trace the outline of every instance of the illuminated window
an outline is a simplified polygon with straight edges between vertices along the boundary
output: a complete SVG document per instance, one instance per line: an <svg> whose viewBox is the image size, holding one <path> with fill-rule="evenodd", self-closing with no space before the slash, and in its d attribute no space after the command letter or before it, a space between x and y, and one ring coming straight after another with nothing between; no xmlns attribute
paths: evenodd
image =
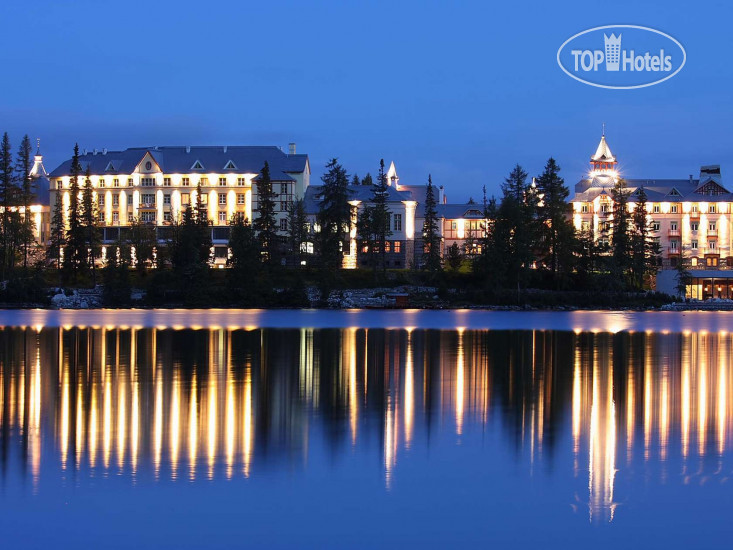
<svg viewBox="0 0 733 550"><path fill-rule="evenodd" d="M237 194L237 204L240 205L244 205L245 203L245 195L244 193L241 193Z"/></svg>
<svg viewBox="0 0 733 550"><path fill-rule="evenodd" d="M184 205L188 205L190 202L190 194L188 193L182 193L181 196L181 203Z"/></svg>
<svg viewBox="0 0 733 550"><path fill-rule="evenodd" d="M589 212L589 208L587 204L583 204L581 207L581 212L583 213L587 213Z"/></svg>
<svg viewBox="0 0 733 550"><path fill-rule="evenodd" d="M678 206L676 205L671 205L670 210L671 213L677 213L678 211Z"/></svg>
<svg viewBox="0 0 733 550"><path fill-rule="evenodd" d="M100 211L98 215L98 221L101 223L105 223L105 215L103 211Z"/></svg>
<svg viewBox="0 0 733 550"><path fill-rule="evenodd" d="M226 177L220 177L218 181L219 182L219 186L225 186L227 185L227 181Z"/></svg>
<svg viewBox="0 0 733 550"><path fill-rule="evenodd" d="M391 251L391 246L390 241L385 241L385 251L386 253L390 253Z"/></svg>
<svg viewBox="0 0 733 550"><path fill-rule="evenodd" d="M171 178L169 177L164 177L163 181L163 185L167 187L170 187L171 185Z"/></svg>
<svg viewBox="0 0 733 550"><path fill-rule="evenodd" d="M709 241L708 243L708 247L712 250L714 250L716 247L716 241Z"/></svg>
<svg viewBox="0 0 733 550"><path fill-rule="evenodd" d="M146 205L155 205L155 194L142 194L141 197L141 202Z"/></svg>
<svg viewBox="0 0 733 550"><path fill-rule="evenodd" d="M141 219L142 221L148 223L157 221L156 220L156 212L154 211L145 211L141 213Z"/></svg>
<svg viewBox="0 0 733 550"><path fill-rule="evenodd" d="M141 186L146 187L150 187L155 186L155 178L151 177L145 177L141 178Z"/></svg>
<svg viewBox="0 0 733 550"><path fill-rule="evenodd" d="M237 185L240 186L245 186L246 184L246 178L240 177L238 178L237 179Z"/></svg>
<svg viewBox="0 0 733 550"><path fill-rule="evenodd" d="M132 223L134 220L133 214L134 213L130 212L128 214L128 223Z"/></svg>
<svg viewBox="0 0 733 550"><path fill-rule="evenodd" d="M105 199L104 195L99 195L98 198L98 204L100 207L104 207L105 205Z"/></svg>
<svg viewBox="0 0 733 550"><path fill-rule="evenodd" d="M716 231L716 222L710 222L709 225L709 231Z"/></svg>
<svg viewBox="0 0 733 550"><path fill-rule="evenodd" d="M131 187L132 186L134 185L134 179L132 178L128 178L127 183L127 185Z"/></svg>
<svg viewBox="0 0 733 550"><path fill-rule="evenodd" d="M693 222L690 224L691 230L692 231L698 231L699 229L699 222Z"/></svg>
<svg viewBox="0 0 733 550"><path fill-rule="evenodd" d="M218 214L219 223L220 222L226 222L227 220L225 211L220 211Z"/></svg>
<svg viewBox="0 0 733 550"><path fill-rule="evenodd" d="M128 195L127 196L127 205L129 206L133 205L133 196L134 195L130 194Z"/></svg>
<svg viewBox="0 0 733 550"><path fill-rule="evenodd" d="M708 210L709 213L716 213L716 205L714 204L710 204Z"/></svg>
<svg viewBox="0 0 733 550"><path fill-rule="evenodd" d="M184 186L190 186L190 178L186 177L184 177L183 176L181 185Z"/></svg>
<svg viewBox="0 0 733 550"><path fill-rule="evenodd" d="M696 240L692 240L691 243L691 249L698 249L698 241Z"/></svg>
<svg viewBox="0 0 733 550"><path fill-rule="evenodd" d="M170 205L171 203L171 195L169 194L164 194L163 197L163 204L166 205Z"/></svg>
<svg viewBox="0 0 733 550"><path fill-rule="evenodd" d="M653 206L653 213L660 213L660 205L656 204L654 205Z"/></svg>
<svg viewBox="0 0 733 550"><path fill-rule="evenodd" d="M98 187L103 188L105 188L105 180L104 178L100 178L99 180Z"/></svg>
<svg viewBox="0 0 733 550"><path fill-rule="evenodd" d="M696 213L698 212L698 206L697 204L693 204L691 208L691 212Z"/></svg>
<svg viewBox="0 0 733 550"><path fill-rule="evenodd" d="M112 215L112 219L113 223L119 223L119 213L117 212L113 212Z"/></svg>
<svg viewBox="0 0 733 550"><path fill-rule="evenodd" d="M224 193L219 193L218 196L218 204L224 206L225 206L227 202L226 199L226 194Z"/></svg>
<svg viewBox="0 0 733 550"><path fill-rule="evenodd" d="M120 185L120 180L118 178L114 178L113 181L113 186L115 187L119 187Z"/></svg>
<svg viewBox="0 0 733 550"><path fill-rule="evenodd" d="M400 253L401 251L401 241L395 241L394 244L394 252L396 253Z"/></svg>
<svg viewBox="0 0 733 550"><path fill-rule="evenodd" d="M208 177L201 177L199 181L199 185L204 186L208 186L209 182L208 181Z"/></svg>
<svg viewBox="0 0 733 550"><path fill-rule="evenodd" d="M113 200L112 201L113 206L119 206L119 196L118 194L114 194L112 197Z"/></svg>
<svg viewBox="0 0 733 550"><path fill-rule="evenodd" d="M56 188L58 189L62 189L63 185L63 184L62 180L57 180L56 184L57 184Z"/></svg>

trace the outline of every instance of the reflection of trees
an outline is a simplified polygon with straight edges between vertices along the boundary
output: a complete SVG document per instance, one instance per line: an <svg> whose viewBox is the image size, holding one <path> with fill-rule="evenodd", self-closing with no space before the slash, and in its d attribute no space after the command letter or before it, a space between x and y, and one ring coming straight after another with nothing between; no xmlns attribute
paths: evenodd
<svg viewBox="0 0 733 550"><path fill-rule="evenodd" d="M5 477L13 466L36 481L42 463L60 464L62 469L135 471L149 467L156 476L249 475L250 469L278 467L280 461L304 465L312 444L324 445L334 460L349 456L344 451L356 446L380 455L388 486L408 448L433 445L435 435L448 429L465 438L497 419L515 455L546 467L556 467L559 446L570 443L576 477L587 481L589 506L596 519L613 517L615 471L634 460L666 460L672 451L680 454L691 477L719 470L719 459L728 448L732 416L730 359L730 334L577 333L545 331L327 330L232 330L221 328L190 330L119 328L19 329L0 330L0 466Z"/></svg>

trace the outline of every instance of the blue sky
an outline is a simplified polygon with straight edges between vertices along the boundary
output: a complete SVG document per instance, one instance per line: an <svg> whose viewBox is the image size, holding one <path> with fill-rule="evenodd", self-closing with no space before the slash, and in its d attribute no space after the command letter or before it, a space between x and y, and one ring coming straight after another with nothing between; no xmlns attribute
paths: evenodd
<svg viewBox="0 0 733 550"><path fill-rule="evenodd" d="M627 177L662 178L696 175L701 164L721 163L724 180L733 166L730 132L733 120L730 90L733 86L733 35L730 31L733 9L727 2L609 2L613 10L593 2L274 2L93 1L60 2L37 0L4 4L1 40L5 83L0 88L0 130L9 132L15 146L24 133L41 138L48 170L68 157L75 141L87 149L184 144L298 144L298 152L309 153L316 182L327 159L336 155L351 173L375 172L380 158L395 161L403 183L424 183L429 172L454 201L480 197L482 184L493 194L516 161L535 176L550 155L558 159L568 184L574 184L586 170L605 121L608 141ZM663 84L637 90L606 90L583 85L564 74L556 64L556 51L565 39L587 28L609 24L635 24L657 28L674 36L687 49L687 64L679 74Z"/></svg>

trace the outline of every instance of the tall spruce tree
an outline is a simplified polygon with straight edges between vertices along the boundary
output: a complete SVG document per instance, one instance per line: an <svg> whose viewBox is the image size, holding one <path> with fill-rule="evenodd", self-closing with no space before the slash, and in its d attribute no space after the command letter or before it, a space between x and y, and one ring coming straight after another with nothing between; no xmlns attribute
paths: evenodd
<svg viewBox="0 0 733 550"><path fill-rule="evenodd" d="M63 208L63 203L61 189L55 193L55 199L50 226L50 235L48 253L48 259L55 260L57 268L60 286L61 282L62 252L66 243L66 232Z"/></svg>
<svg viewBox="0 0 733 550"><path fill-rule="evenodd" d="M326 166L326 172L321 179L323 184L317 196L319 203L319 211L317 217L319 228L319 232L317 236L318 252L322 266L328 270L334 270L341 267L344 251L348 251L347 239L351 223L351 207L349 203L348 175L345 169L338 163L338 159L332 158Z"/></svg>
<svg viewBox="0 0 733 550"><path fill-rule="evenodd" d="M367 173L363 179L362 177L361 184L362 185L367 186L371 186L370 187L374 185L373 179L370 173Z"/></svg>
<svg viewBox="0 0 733 550"><path fill-rule="evenodd" d="M309 232L309 226L305 209L305 204L303 199L297 199L288 204L288 216L287 231L288 249L291 257L297 259L297 264L299 265L304 252L302 247L308 242Z"/></svg>
<svg viewBox="0 0 733 550"><path fill-rule="evenodd" d="M368 266L372 267L376 274L377 260L377 248L375 244L376 240L375 234L374 213L374 208L366 204L358 215L357 224L358 254L362 256L366 256Z"/></svg>
<svg viewBox="0 0 733 550"><path fill-rule="evenodd" d="M559 283L559 274L570 269L574 244L574 230L571 222L567 214L567 199L569 191L559 174L560 168L553 158L549 158L542 173L536 180L538 191L542 197L538 209L541 250L545 263L551 271L556 287Z"/></svg>
<svg viewBox="0 0 733 550"><path fill-rule="evenodd" d="M630 246L632 254L631 267L631 278L632 286L639 290L644 288L646 278L656 274L657 268L657 260L660 253L660 248L653 235L652 223L648 216L647 197L644 187L640 187L635 196L635 205L631 219L631 231ZM678 260L681 264L683 260L681 256Z"/></svg>
<svg viewBox="0 0 733 550"><path fill-rule="evenodd" d="M87 255L86 242L86 236L81 215L80 200L80 185L79 180L81 176L82 169L79 158L79 149L78 144L75 144L70 170L69 202L68 213L68 226L66 236L67 247L64 256L64 265L70 274L73 280L75 280L79 270L86 260Z"/></svg>
<svg viewBox="0 0 733 550"><path fill-rule="evenodd" d="M538 192L527 180L528 175L518 163L510 173L502 186L503 197L498 210L497 223L500 229L499 234L508 240L507 246L508 254L505 259L512 284L516 284L518 289L527 282L529 271L535 258L535 250L538 239L538 225L537 218Z"/></svg>
<svg viewBox="0 0 733 550"><path fill-rule="evenodd" d="M23 250L23 266L27 269L29 257L29 249L33 244L34 240L33 233L33 225L34 221L30 211L30 208L33 197L33 179L31 172L33 166L32 151L32 145L29 137L26 133L21 142L16 159L16 163L17 181L20 182L20 200L23 210L21 242Z"/></svg>
<svg viewBox="0 0 733 550"><path fill-rule="evenodd" d="M255 301L260 285L260 279L263 268L261 258L259 241L251 225L246 218L234 216L230 222L230 235L229 244L230 256L227 261L230 270L228 274L229 287L233 297L238 301L248 305Z"/></svg>
<svg viewBox="0 0 733 550"><path fill-rule="evenodd" d="M613 203L613 222L611 228L611 272L616 281L622 281L627 285L631 282L630 277L633 253L631 240L632 222L628 207L629 193L624 179L619 178L610 192Z"/></svg>
<svg viewBox="0 0 733 550"><path fill-rule="evenodd" d="M275 213L275 203L269 165L266 161L256 182L257 188L257 215L254 219L252 226L257 236L263 261L270 264L274 261L277 255L278 241Z"/></svg>
<svg viewBox="0 0 733 550"><path fill-rule="evenodd" d="M87 269L91 269L93 285L96 285L96 260L101 240L98 231L98 210L96 204L92 182L90 168L87 167L82 195L81 208L81 221L84 232L84 238L85 252L83 266Z"/></svg>
<svg viewBox="0 0 733 550"><path fill-rule="evenodd" d="M374 236L374 245L378 251L380 267L383 273L386 271L386 250L387 238L393 234L390 228L391 213L387 205L389 193L389 187L384 168L384 160L380 158L380 164L378 174L377 181L372 188L372 194L371 223Z"/></svg>
<svg viewBox="0 0 733 550"><path fill-rule="evenodd" d="M424 210L424 218L422 234L423 236L423 267L429 271L434 273L442 270L441 259L441 238L438 226L437 203L431 176L429 174L426 192Z"/></svg>
<svg viewBox="0 0 733 550"><path fill-rule="evenodd" d="M14 261L13 254L11 250L11 242L13 237L10 219L10 207L13 203L15 198L14 171L11 144L8 134L5 132L0 143L0 203L3 207L1 228L3 241L2 259L2 279L6 280L8 272Z"/></svg>

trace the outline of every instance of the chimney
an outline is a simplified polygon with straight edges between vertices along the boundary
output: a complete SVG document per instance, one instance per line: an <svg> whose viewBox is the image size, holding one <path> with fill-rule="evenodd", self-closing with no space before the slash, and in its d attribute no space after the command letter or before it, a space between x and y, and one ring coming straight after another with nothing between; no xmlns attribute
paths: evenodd
<svg viewBox="0 0 733 550"><path fill-rule="evenodd" d="M229 148L225 145L224 147L223 145L223 152L226 153L227 153L227 148Z"/></svg>
<svg viewBox="0 0 733 550"><path fill-rule="evenodd" d="M292 142L290 143L289 144L289 154L291 155L295 155L296 153L296 143Z"/></svg>
<svg viewBox="0 0 733 550"><path fill-rule="evenodd" d="M107 148L103 148L102 153L104 155L108 154L107 153Z"/></svg>
<svg viewBox="0 0 733 550"><path fill-rule="evenodd" d="M693 181L693 174L690 174L689 177L689 181L692 185Z"/></svg>
<svg viewBox="0 0 733 550"><path fill-rule="evenodd" d="M191 146L189 145L187 145L186 148L186 153L190 153Z"/></svg>
<svg viewBox="0 0 733 550"><path fill-rule="evenodd" d="M97 148L93 149L93 155L97 155L97 149L95 149Z"/></svg>
<svg viewBox="0 0 733 550"><path fill-rule="evenodd" d="M87 150L85 147L83 150L83 155L87 155Z"/></svg>
<svg viewBox="0 0 733 550"><path fill-rule="evenodd" d="M444 188L441 184L438 189L438 204L443 204L444 202Z"/></svg>

